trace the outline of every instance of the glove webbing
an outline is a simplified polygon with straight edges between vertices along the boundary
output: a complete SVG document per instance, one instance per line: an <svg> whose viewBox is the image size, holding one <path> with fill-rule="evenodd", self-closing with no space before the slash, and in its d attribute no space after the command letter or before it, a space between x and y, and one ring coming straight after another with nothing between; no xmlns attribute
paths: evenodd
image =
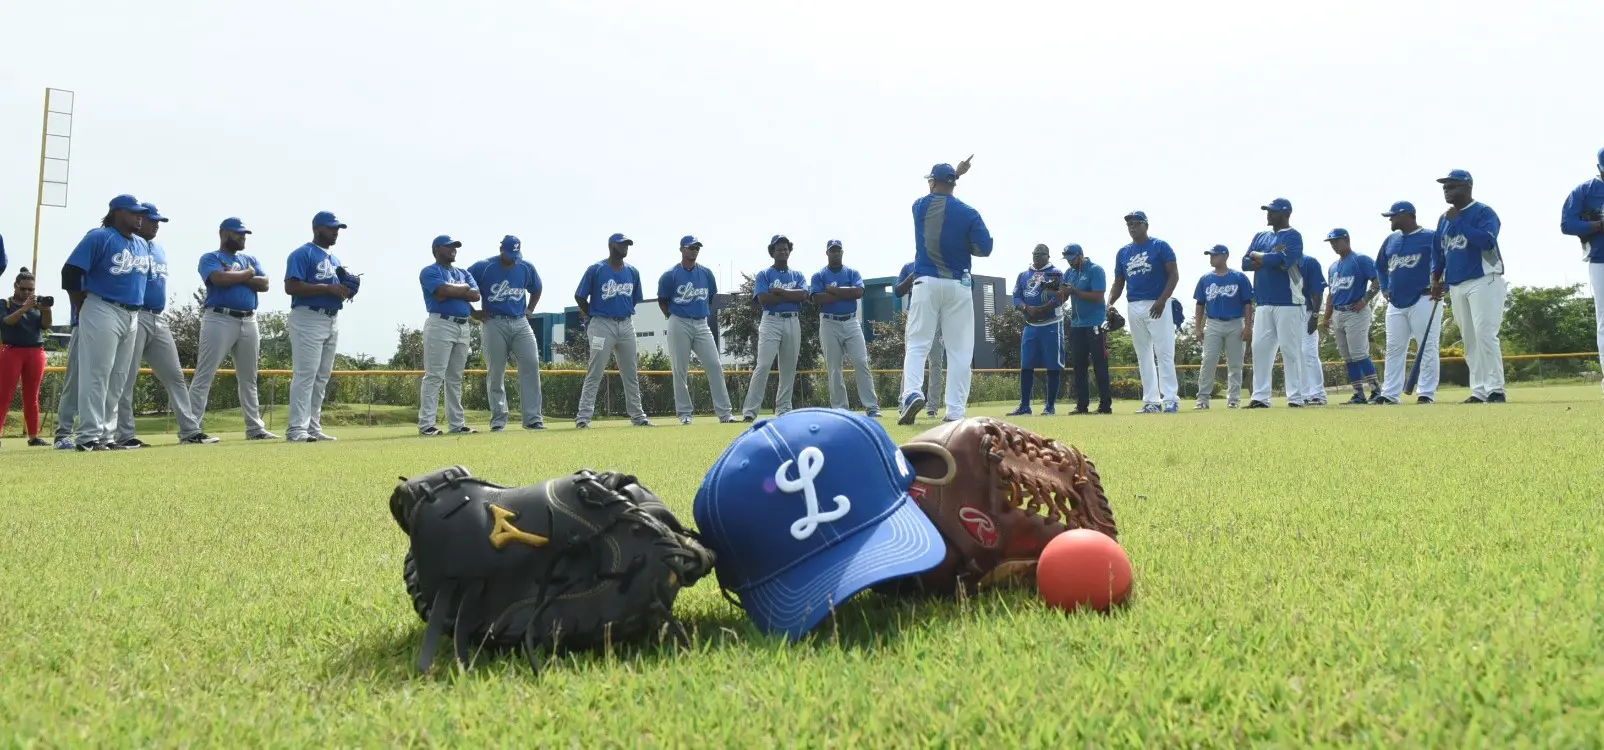
<svg viewBox="0 0 1604 750"><path fill-rule="evenodd" d="M981 439L981 448L997 466L998 487L1006 494L1010 505L1039 515L1044 504L1047 508L1047 517L1054 522L1062 522L1071 515L1071 508L1083 502L1076 489L1089 481L1084 455L1077 450L1026 432L1010 423L988 421L984 428L986 433ZM1051 487L1036 477L1017 472L1003 461L1008 454L1016 455L1031 463L1045 464L1057 468L1074 464L1072 487Z"/></svg>

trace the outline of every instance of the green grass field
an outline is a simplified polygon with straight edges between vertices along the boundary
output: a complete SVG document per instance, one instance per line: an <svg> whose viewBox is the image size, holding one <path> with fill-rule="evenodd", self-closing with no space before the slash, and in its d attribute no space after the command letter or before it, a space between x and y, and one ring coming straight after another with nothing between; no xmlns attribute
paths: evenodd
<svg viewBox="0 0 1604 750"><path fill-rule="evenodd" d="M1113 417L1020 418L1021 423L1079 446L1099 465L1138 579L1131 606L1110 616L1056 613L1027 592L994 593L962 603L910 604L860 594L807 640L791 646L759 635L708 579L682 594L677 611L695 633L695 648L562 658L536 678L516 655L470 673L413 674L423 626L409 607L399 574L406 541L387 512L395 478L460 463L497 482L522 484L587 466L636 472L687 519L702 473L741 426L662 420L650 431L606 422L585 433L557 420L553 430L422 439L409 427L343 427L334 445L249 444L213 419L224 444L181 448L166 434L145 450L96 456L32 449L8 438L0 452L0 746L354 746L987 747L1312 745L1596 747L1604 743L1604 457L1604 405L1596 386L1515 389L1507 406L1460 406L1464 391L1445 391L1438 406L1364 407L1139 415L1125 402ZM931 424L903 428L885 420L897 440ZM991 403L971 413L1000 415L1008 406Z"/></svg>

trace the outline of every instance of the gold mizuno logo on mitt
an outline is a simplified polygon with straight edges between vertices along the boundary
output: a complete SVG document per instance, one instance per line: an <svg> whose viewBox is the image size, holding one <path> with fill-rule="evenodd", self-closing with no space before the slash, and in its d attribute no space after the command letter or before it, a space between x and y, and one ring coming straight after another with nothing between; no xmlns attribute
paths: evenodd
<svg viewBox="0 0 1604 750"><path fill-rule="evenodd" d="M495 523L489 537L492 546L498 549L503 549L508 543L519 542L534 547L541 547L548 544L549 538L522 531L513 525L510 520L518 517L516 513L492 504L490 507Z"/></svg>

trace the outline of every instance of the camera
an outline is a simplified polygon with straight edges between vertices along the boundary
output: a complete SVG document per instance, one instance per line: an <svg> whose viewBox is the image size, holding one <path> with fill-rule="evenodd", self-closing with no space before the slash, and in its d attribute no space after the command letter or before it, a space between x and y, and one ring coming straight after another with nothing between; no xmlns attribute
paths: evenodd
<svg viewBox="0 0 1604 750"><path fill-rule="evenodd" d="M54 303L54 296L37 296L36 299L40 307L52 307Z"/></svg>

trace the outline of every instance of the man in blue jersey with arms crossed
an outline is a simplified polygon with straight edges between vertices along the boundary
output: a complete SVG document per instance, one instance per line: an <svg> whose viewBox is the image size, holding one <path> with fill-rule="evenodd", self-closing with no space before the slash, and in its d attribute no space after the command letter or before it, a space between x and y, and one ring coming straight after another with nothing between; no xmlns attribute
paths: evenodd
<svg viewBox="0 0 1604 750"><path fill-rule="evenodd" d="M809 285L810 298L820 310L820 336L827 369L831 408L846 410L850 406L844 373L844 358L850 358L854 368L856 385L860 403L870 418L879 418L880 410L869 363L864 333L857 312L864 290L864 283L858 271L843 264L844 249L841 240L828 240L826 249L827 265L812 275Z"/></svg>
<svg viewBox="0 0 1604 750"><path fill-rule="evenodd" d="M477 431L466 425L462 396L464 371L470 348L471 324L475 317L472 303L480 301L481 296L477 282L469 272L453 265L462 242L448 235L439 235L431 242L434 262L421 269L419 276L427 317L421 331L425 374L420 383L419 435L438 436L445 434L436 425L443 385L448 432L452 434L472 434Z"/></svg>
<svg viewBox="0 0 1604 750"><path fill-rule="evenodd" d="M1062 252L1067 265L1060 292L1070 302L1070 327L1067 335L1077 404L1072 414L1089 414L1090 385L1087 371L1089 364L1095 373L1099 396L1098 414L1112 414L1112 391L1108 360L1107 337L1108 308L1105 302L1106 272L1101 266L1089 260L1079 244L1068 244Z"/></svg>
<svg viewBox="0 0 1604 750"><path fill-rule="evenodd" d="M762 307L754 371L749 382L743 405L743 419L748 422L754 421L765 396L770 370L778 360L779 378L774 402L776 417L793 409L792 397L801 340L800 304L808 298L807 279L799 272L789 268L788 261L794 245L785 235L774 235L767 248L774 264L758 273L754 280L754 298Z"/></svg>
<svg viewBox="0 0 1604 750"><path fill-rule="evenodd" d="M1033 249L1031 266L1017 276L1012 297L1014 308L1022 314L1025 324L1021 338L1021 405L1006 417L1032 414L1032 395L1035 369L1041 368L1047 371L1047 391L1042 416L1053 415L1064 365L1063 297L1060 293L1063 281L1063 272L1051 263L1049 246L1040 243Z"/></svg>
<svg viewBox="0 0 1604 750"><path fill-rule="evenodd" d="M1305 406L1325 406L1328 402L1325 387L1325 373L1320 351L1319 316L1327 288L1327 273L1320 261L1306 252L1300 262L1307 311L1306 332L1302 340L1303 371L1304 375L1301 391L1301 403Z"/></svg>
<svg viewBox="0 0 1604 750"><path fill-rule="evenodd" d="M170 406L177 421L179 444L210 444L218 442L217 438L208 435L201 430L203 414L192 409L189 392L172 332L163 316L166 304L168 268L165 250L155 239L161 223L168 221L152 203L142 203L147 210L137 234L147 242L151 258L144 300L139 311L136 338L119 404L115 440L126 447L142 447L146 444L137 437L134 407L134 389L142 360L148 360L154 375L167 392Z"/></svg>
<svg viewBox="0 0 1604 750"><path fill-rule="evenodd" d="M1600 366L1604 369L1604 148L1598 152L1596 166L1600 175L1577 186L1567 198L1562 208L1561 232L1578 238L1581 244L1582 260L1587 263L1595 310L1597 349L1600 353Z"/></svg>
<svg viewBox="0 0 1604 750"><path fill-rule="evenodd" d="M926 395L926 416L933 418L936 413L935 404L942 402L942 389L944 385L944 364L945 356L943 340L938 326L928 357L927 372L924 376L924 388L921 392ZM896 295L901 298L905 315L911 296L911 289L915 278L913 272L915 263L909 261L900 270L895 288Z"/></svg>
<svg viewBox="0 0 1604 750"><path fill-rule="evenodd" d="M1243 257L1242 270L1253 273L1255 328L1252 342L1253 386L1249 408L1269 408L1275 359L1278 351L1282 359L1288 406L1301 406L1301 388L1304 381L1304 348L1310 317L1305 298L1302 268L1303 248L1301 233L1289 226L1292 205L1288 199L1278 197L1263 207L1270 230L1258 232Z"/></svg>
<svg viewBox="0 0 1604 750"><path fill-rule="evenodd" d="M1351 237L1345 228L1337 228L1328 233L1327 240L1340 258L1329 269L1329 295L1326 300L1321 329L1329 332L1334 326L1337 348L1345 363L1347 376L1355 394L1348 403L1355 405L1369 404L1379 400L1378 374L1370 354L1370 334L1373 316L1370 303L1379 291L1379 280L1374 259L1351 251ZM1364 394L1367 383L1371 390L1369 397Z"/></svg>
<svg viewBox="0 0 1604 750"><path fill-rule="evenodd" d="M284 279L285 293L292 298L287 322L292 352L292 378L290 386L286 435L286 441L302 443L335 440L322 430L321 414L335 358L338 336L337 317L352 294L339 277L340 261L330 250L347 225L330 211L320 211L313 217L313 239L288 255Z"/></svg>
<svg viewBox="0 0 1604 750"><path fill-rule="evenodd" d="M681 260L659 278L657 301L667 323L668 349L671 361L676 412L682 425L691 425L695 409L689 378L690 357L694 354L706 373L715 414L721 423L735 422L718 346L709 323L711 316L709 300L718 293L716 278L711 271L697 262L703 244L697 237L688 235L680 239Z"/></svg>
<svg viewBox="0 0 1604 750"><path fill-rule="evenodd" d="M912 425L927 400L918 386L937 330L942 334L947 366L945 423L965 418L971 376L974 336L971 257L988 257L993 250L993 240L979 212L952 195L959 177L968 171L970 159L965 159L957 168L945 163L935 165L926 176L929 194L915 201L912 207L916 252L905 337L905 355L898 424Z"/></svg>
<svg viewBox="0 0 1604 750"><path fill-rule="evenodd" d="M201 323L196 367L190 387L190 405L197 415L205 415L210 392L218 370L226 357L233 357L237 391L248 440L277 439L277 435L267 431L260 414L258 379L260 332L256 316L260 295L270 289L269 280L259 260L243 251L250 231L239 217L229 217L220 223L218 231L220 248L201 256L197 268L205 289L204 308Z"/></svg>
<svg viewBox="0 0 1604 750"><path fill-rule="evenodd" d="M534 266L522 257L520 240L517 236L507 235L502 238L498 254L472 264L468 269L482 296L481 308L472 315L483 324L481 335L486 364L486 389L491 415L490 430L495 433L504 430L509 420L509 409L506 391L506 375L509 353L517 362L522 427L528 430L544 430L539 346L529 319L542 294L543 284Z"/></svg>
<svg viewBox="0 0 1604 750"><path fill-rule="evenodd" d="M1392 232L1384 241L1376 259L1378 283L1387 305L1385 320L1385 370L1380 395L1372 402L1379 405L1398 405L1401 401L1408 370L1406 359L1411 338L1417 345L1417 357L1420 361L1417 404L1434 404L1440 376L1440 342L1442 311L1430 294L1436 231L1419 226L1415 207L1409 201L1397 201L1382 215L1389 219Z"/></svg>
<svg viewBox="0 0 1604 750"><path fill-rule="evenodd" d="M1179 385L1174 361L1175 327L1167 315L1169 302L1179 279L1176 255L1165 241L1148 236L1148 219L1144 211L1134 211L1124 217L1132 242L1118 251L1115 262L1115 277L1109 298L1109 305L1116 305L1123 293L1128 297L1127 317L1143 388L1143 406L1139 413L1178 412Z"/></svg>
<svg viewBox="0 0 1604 750"><path fill-rule="evenodd" d="M638 370L638 351L633 321L636 305L644 300L639 270L624 261L634 241L621 233L614 233L608 239L608 258L587 268L575 292L583 333L588 338L590 360L575 419L577 429L588 429L594 414L596 399L609 359L616 358L625 398L625 406L633 426L652 427L642 407Z"/></svg>
<svg viewBox="0 0 1604 750"><path fill-rule="evenodd" d="M1224 352L1228 369L1227 406L1232 409L1239 408L1246 346L1252 339L1254 308L1252 283L1245 273L1228 268L1229 249L1223 245L1216 245L1206 252L1213 269L1200 278L1195 289L1194 337L1202 343L1202 356L1198 382L1196 410L1209 410L1220 356Z"/></svg>
<svg viewBox="0 0 1604 750"><path fill-rule="evenodd" d="M1506 401L1504 368L1499 338L1508 286L1503 276L1505 270L1498 239L1501 223L1493 209L1473 198L1473 177L1468 171L1456 169L1438 180L1449 208L1439 220L1433 261L1434 295L1441 296L1446 291L1462 336L1472 392L1464 403L1502 403Z"/></svg>
<svg viewBox="0 0 1604 750"><path fill-rule="evenodd" d="M138 331L138 315L148 283L150 260L148 243L136 233L149 210L133 195L123 194L112 199L101 227L88 232L71 253L63 270L63 288L68 292L79 319L78 367L82 368L78 384L79 427L75 444L79 452L125 449L114 441L117 413Z"/></svg>

